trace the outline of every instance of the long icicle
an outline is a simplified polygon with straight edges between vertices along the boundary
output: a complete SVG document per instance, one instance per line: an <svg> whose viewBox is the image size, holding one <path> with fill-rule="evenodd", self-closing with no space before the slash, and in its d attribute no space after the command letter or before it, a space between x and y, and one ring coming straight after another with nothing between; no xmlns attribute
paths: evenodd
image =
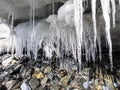
<svg viewBox="0 0 120 90"><path fill-rule="evenodd" d="M52 14L55 14L55 0L52 0Z"/></svg>
<svg viewBox="0 0 120 90"><path fill-rule="evenodd" d="M36 0L31 0L30 6L31 4L30 8L31 6L30 17L30 24L32 24L32 35L31 39L32 45L31 43L32 48L31 48L34 52L33 51L35 61L37 58L37 50L36 52L37 48L35 40L35 30L34 32L35 26L35 16L36 4Z"/></svg>
<svg viewBox="0 0 120 90"><path fill-rule="evenodd" d="M115 27L115 20L116 8L115 0L111 0L112 8L112 15L113 23L113 27Z"/></svg>
<svg viewBox="0 0 120 90"><path fill-rule="evenodd" d="M81 53L82 41L83 27L83 9L82 2L83 4L82 0L74 0L74 8L75 6L74 11L74 18L75 16L74 20L76 28L77 42L77 52L79 64L79 70L81 70Z"/></svg>
<svg viewBox="0 0 120 90"><path fill-rule="evenodd" d="M93 21L94 33L94 53L95 55L96 48L96 44L97 34L96 21L96 0L92 0L91 2L92 8L92 17ZM94 59L93 61L95 61ZM95 56L94 55L94 57L95 57Z"/></svg>
<svg viewBox="0 0 120 90"><path fill-rule="evenodd" d="M109 2L109 0L101 0L101 4L103 12L103 16L105 21L105 28L106 36L109 47L109 56L110 62L111 68L110 66L112 72L113 67L112 54L112 44L110 32L110 19L108 7L110 6L106 6L110 4L108 4Z"/></svg>
<svg viewBox="0 0 120 90"><path fill-rule="evenodd" d="M14 15L12 14L11 20L12 18L11 23L11 32L14 32L13 26L14 22ZM12 35L13 39L12 37L12 50L11 48L12 55L13 57L14 51L14 35Z"/></svg>

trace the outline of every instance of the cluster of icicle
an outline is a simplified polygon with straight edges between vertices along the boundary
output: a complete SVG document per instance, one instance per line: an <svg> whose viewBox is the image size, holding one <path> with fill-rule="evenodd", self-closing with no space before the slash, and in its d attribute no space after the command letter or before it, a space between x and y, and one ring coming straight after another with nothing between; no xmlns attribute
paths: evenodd
<svg viewBox="0 0 120 90"><path fill-rule="evenodd" d="M109 48L109 56L111 68L111 71L113 67L112 56L112 43L110 33L110 16L111 10L112 12L112 16L113 20L112 18L113 23L113 27L115 27L115 15L116 11L115 0L99 0L101 1L101 5L103 13L103 15L105 23L105 27L106 37ZM80 0L74 0L74 5L75 9L74 14L75 12L75 23L76 27L77 39L78 40L77 43L78 41L77 47L78 45L77 49L78 47L78 53L80 56L78 56L78 58L80 61L79 61L81 65L81 57L79 57L82 55L80 55L82 43L83 42L82 38L83 39L82 37L84 37L83 34L83 18L82 20L83 16L83 7L82 2L84 1ZM94 29L94 42L93 46L96 47L97 32L96 23L96 0L91 0L92 12L93 25ZM112 6L112 10L111 9L110 5ZM95 51L93 48L93 52Z"/></svg>
<svg viewBox="0 0 120 90"><path fill-rule="evenodd" d="M30 51L32 51L34 55L35 61L37 57L37 53L38 49L43 48L46 54L46 57L51 58L53 54L53 52L56 52L57 56L62 58L62 57L64 53L69 54L69 52L71 52L74 58L74 59L79 61L79 66L81 66L81 60L82 52L84 52L86 57L86 60L90 60L92 56L92 58L93 62L96 58L95 54L96 56L97 47L98 45L100 60L101 58L101 48L100 33L98 29L96 17L96 0L91 0L92 12L92 20L90 20L90 18L88 15L84 16L83 14L84 10L83 6L83 2L88 0L70 0L65 3L58 11L58 15L52 15L50 16L46 19L42 20L39 22L34 21L36 7L35 6L35 1L31 0L30 24L29 22L23 23L17 26L13 32L15 31L16 33L16 37L11 37L15 40L12 41L12 53L14 48L15 50L17 55L20 56L22 55L23 49L24 48L26 49L28 57L29 55L30 57ZM111 71L113 67L112 56L112 43L110 33L110 13L112 13L113 28L115 25L115 11L116 13L115 4L115 0L100 0L103 13L103 15L105 23L105 27L106 37L109 48L109 55L110 59L111 69ZM112 9L111 11L110 5L112 5ZM10 35L15 35L15 33L13 33ZM54 13L54 9L53 7L53 11Z"/></svg>

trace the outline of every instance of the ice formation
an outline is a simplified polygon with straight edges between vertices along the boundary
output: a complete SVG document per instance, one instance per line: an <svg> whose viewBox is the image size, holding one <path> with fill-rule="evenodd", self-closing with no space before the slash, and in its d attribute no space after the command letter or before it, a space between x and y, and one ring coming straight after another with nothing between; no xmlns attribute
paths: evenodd
<svg viewBox="0 0 120 90"><path fill-rule="evenodd" d="M15 50L16 45L16 41L17 37L16 36L16 32L14 30L14 22L13 24L14 20L14 14L11 14L11 18L10 27L10 32L9 36L8 43L9 44L7 49L8 53L10 50L12 55L13 55Z"/></svg>
<svg viewBox="0 0 120 90"><path fill-rule="evenodd" d="M0 26L0 53L4 52L2 51L7 51L8 43L8 41L10 30L9 26L3 23L1 23Z"/></svg>
<svg viewBox="0 0 120 90"><path fill-rule="evenodd" d="M91 2L92 6L92 17L93 21L94 33L94 48L93 46L94 49L93 50L94 54L95 54L96 49L95 51L96 47L97 34L96 21L96 0L92 0ZM95 57L94 60L95 62ZM94 55L94 56L95 56L96 55Z"/></svg>
<svg viewBox="0 0 120 90"><path fill-rule="evenodd" d="M113 27L115 27L115 20L116 8L115 0L110 0L112 5L112 15L113 23Z"/></svg>
<svg viewBox="0 0 120 90"><path fill-rule="evenodd" d="M70 25L73 23L74 23L74 5L72 0L67 1L63 6L62 5L58 11L58 17L57 17L59 21L62 21L67 24Z"/></svg>
<svg viewBox="0 0 120 90"><path fill-rule="evenodd" d="M81 70L81 62L82 52L86 53L85 54L86 60L89 61L92 57L92 61L96 59L96 53L97 47L98 45L99 53L99 57L101 61L101 46L100 31L98 30L99 26L97 26L96 9L96 0L91 0L92 8L92 18L88 15L83 15L85 7L83 7L86 0L68 0L63 6L62 5L58 11L58 15L51 15L46 19L44 19L38 22L35 21L36 4L36 0L30 0L30 22L27 22L20 24L13 30L12 31L13 27L11 28L10 41L10 46L13 46L8 48L12 50L12 53L14 53L14 48L17 56L21 56L24 48L27 52L26 55L30 56L32 50L35 61L37 59L37 55L38 49L42 48L45 52L47 58L51 58L53 54L54 51L58 57L63 58L64 54L69 55L70 55L71 52L76 62L78 59L80 68ZM113 68L112 55L112 43L110 33L110 13L112 13L112 14L113 28L115 25L115 15L116 11L115 0L101 0L101 5L105 22L105 26L106 38L108 43L109 49L109 55L110 59L111 69ZM53 1L52 3L53 7L53 14L54 12L54 0ZM110 4L112 7L112 12L111 11ZM12 23L13 21L13 16L12 18Z"/></svg>
<svg viewBox="0 0 120 90"><path fill-rule="evenodd" d="M74 0L74 18L76 30L76 34L77 38L76 37L77 41L77 53L80 67L81 70L81 54L82 50L81 52L82 48L81 50L82 47L83 35L83 3L82 5L83 1L81 0Z"/></svg>
<svg viewBox="0 0 120 90"><path fill-rule="evenodd" d="M54 15L55 11L55 0L52 0L52 12Z"/></svg>
<svg viewBox="0 0 120 90"><path fill-rule="evenodd" d="M112 54L112 44L110 32L110 22L109 9L110 7L108 3L109 3L109 0L101 0L102 12L103 10L103 15L105 22L105 26L106 38L108 43L109 49L109 56L111 68L111 71L113 67ZM109 7L109 8L108 9L108 7Z"/></svg>

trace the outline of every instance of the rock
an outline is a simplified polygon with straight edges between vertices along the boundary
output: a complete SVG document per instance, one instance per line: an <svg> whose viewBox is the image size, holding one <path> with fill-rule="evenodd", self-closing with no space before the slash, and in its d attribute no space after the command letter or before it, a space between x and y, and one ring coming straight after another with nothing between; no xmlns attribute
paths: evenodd
<svg viewBox="0 0 120 90"><path fill-rule="evenodd" d="M23 77L29 79L31 79L32 74L34 71L31 67L23 66L22 66L20 70L20 72L22 76Z"/></svg>
<svg viewBox="0 0 120 90"><path fill-rule="evenodd" d="M40 72L40 68L36 67L34 67L35 72Z"/></svg>
<svg viewBox="0 0 120 90"><path fill-rule="evenodd" d="M44 72L45 74L50 73L52 68L49 66L45 68Z"/></svg>
<svg viewBox="0 0 120 90"><path fill-rule="evenodd" d="M26 83L22 83L21 88L20 86L21 90L32 90L28 84Z"/></svg>
<svg viewBox="0 0 120 90"><path fill-rule="evenodd" d="M42 72L40 72L35 76L39 79L44 78L44 76Z"/></svg>
<svg viewBox="0 0 120 90"><path fill-rule="evenodd" d="M36 78L32 78L29 82L29 84L31 87L33 89L37 88L40 84L39 80Z"/></svg>
<svg viewBox="0 0 120 90"><path fill-rule="evenodd" d="M106 86L102 86L103 90L114 90L115 88L114 89L110 89L110 88ZM101 87L100 86L100 88L101 88Z"/></svg>
<svg viewBox="0 0 120 90"><path fill-rule="evenodd" d="M7 90L7 87L5 86L0 84L0 90Z"/></svg>
<svg viewBox="0 0 120 90"><path fill-rule="evenodd" d="M71 75L68 75L66 76L62 78L61 77L60 84L62 84L63 86L67 86L68 84L69 78L70 80Z"/></svg>
<svg viewBox="0 0 120 90"><path fill-rule="evenodd" d="M31 68L29 68L26 73L25 76L28 78L26 79L31 79L32 77L33 69Z"/></svg>
<svg viewBox="0 0 120 90"><path fill-rule="evenodd" d="M47 76L41 80L41 85L44 87L46 84L48 80L48 77Z"/></svg>
<svg viewBox="0 0 120 90"><path fill-rule="evenodd" d="M42 72L38 72L40 73L33 74L32 77L39 79L45 78L44 77L44 76Z"/></svg>
<svg viewBox="0 0 120 90"><path fill-rule="evenodd" d="M26 56L22 56L24 57L21 57L21 63L29 63L27 62L31 59L30 58Z"/></svg>
<svg viewBox="0 0 120 90"><path fill-rule="evenodd" d="M86 89L88 89L89 85L89 82L87 81L83 83L83 87Z"/></svg>
<svg viewBox="0 0 120 90"><path fill-rule="evenodd" d="M11 64L14 65L14 64L18 64L19 62L15 60L12 60Z"/></svg>
<svg viewBox="0 0 120 90"><path fill-rule="evenodd" d="M5 71L6 74L4 75L8 75L13 73L20 69L21 65L21 64L17 65L14 65L12 68L12 66ZM3 75L3 77L4 77L4 76Z"/></svg>
<svg viewBox="0 0 120 90"><path fill-rule="evenodd" d="M5 67L9 65L10 65L11 61L12 63L13 57L9 57L7 58L2 61L2 65Z"/></svg>
<svg viewBox="0 0 120 90"><path fill-rule="evenodd" d="M42 90L44 89L40 86L37 88L33 90Z"/></svg>
<svg viewBox="0 0 120 90"><path fill-rule="evenodd" d="M80 78L80 83L82 84L87 81L83 78Z"/></svg>
<svg viewBox="0 0 120 90"><path fill-rule="evenodd" d="M57 84L52 84L52 85L51 89L54 90L60 90L61 86Z"/></svg>
<svg viewBox="0 0 120 90"><path fill-rule="evenodd" d="M48 78L52 80L53 78L53 73L51 71L48 75L47 73Z"/></svg>
<svg viewBox="0 0 120 90"><path fill-rule="evenodd" d="M64 69L63 69L59 71L60 76L63 77L67 75L67 71Z"/></svg>
<svg viewBox="0 0 120 90"><path fill-rule="evenodd" d="M55 83L57 83L61 80L60 79L57 75L53 75L52 81Z"/></svg>
<svg viewBox="0 0 120 90"><path fill-rule="evenodd" d="M15 89L13 90L22 90L19 88Z"/></svg>
<svg viewBox="0 0 120 90"><path fill-rule="evenodd" d="M45 85L47 86L44 86L43 90L51 90L50 87L50 85Z"/></svg>
<svg viewBox="0 0 120 90"><path fill-rule="evenodd" d="M17 83L16 82L12 89L15 90L19 88L19 90L22 83L20 82Z"/></svg>
<svg viewBox="0 0 120 90"><path fill-rule="evenodd" d="M73 89L74 86L74 88L78 88L79 87L78 84L77 80L73 80L70 84L70 85Z"/></svg>
<svg viewBox="0 0 120 90"><path fill-rule="evenodd" d="M7 89L11 89L16 82L16 80L9 80L11 81L7 81L5 85L7 88Z"/></svg>
<svg viewBox="0 0 120 90"><path fill-rule="evenodd" d="M95 90L103 90L102 86L101 85L97 85L95 88Z"/></svg>

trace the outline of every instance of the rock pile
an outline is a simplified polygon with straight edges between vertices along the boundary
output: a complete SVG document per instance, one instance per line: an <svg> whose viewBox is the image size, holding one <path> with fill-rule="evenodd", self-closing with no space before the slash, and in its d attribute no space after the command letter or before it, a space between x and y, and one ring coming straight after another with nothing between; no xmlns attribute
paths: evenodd
<svg viewBox="0 0 120 90"><path fill-rule="evenodd" d="M43 64L34 61L25 56L22 56L24 57L18 59L8 55L1 57L0 64L0 90L120 90L120 73L119 69L116 76L110 75L109 76L105 70L96 68L96 70L95 70L92 68L85 67L82 71L77 71L76 69L60 68L54 68L53 69L52 64L47 64L41 63ZM105 71L104 75L103 72L103 71Z"/></svg>

